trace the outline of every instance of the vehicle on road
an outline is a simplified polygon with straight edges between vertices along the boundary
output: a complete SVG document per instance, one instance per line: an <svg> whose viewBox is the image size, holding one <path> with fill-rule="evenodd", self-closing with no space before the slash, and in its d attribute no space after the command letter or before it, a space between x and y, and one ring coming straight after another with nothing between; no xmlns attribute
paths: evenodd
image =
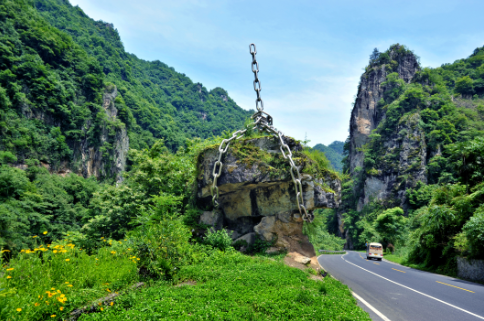
<svg viewBox="0 0 484 321"><path fill-rule="evenodd" d="M383 248L381 244L379 243L373 242L371 243L367 243L366 251L366 255L367 259L374 258L381 261L383 257Z"/></svg>

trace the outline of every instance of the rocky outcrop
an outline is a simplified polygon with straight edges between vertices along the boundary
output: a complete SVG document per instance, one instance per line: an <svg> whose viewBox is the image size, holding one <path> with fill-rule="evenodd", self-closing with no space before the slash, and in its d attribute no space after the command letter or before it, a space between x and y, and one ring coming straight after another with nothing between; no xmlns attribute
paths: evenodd
<svg viewBox="0 0 484 321"><path fill-rule="evenodd" d="M220 210L202 213L201 221L218 229L223 228L233 231L232 238L253 242L257 236L266 241L273 241L276 247L291 250L298 246L298 251L309 252L303 255L310 257L314 257L314 249L310 246L301 246L300 244L310 244L306 236L302 234L303 221L298 209L294 186L289 171L288 161L282 157L277 140L268 137L254 139L242 140L230 146L223 159L222 173L218 180ZM331 178L329 174L318 177L308 174L302 174L303 197L307 211L312 211L316 208L337 208L340 201L333 191L338 192L342 189L340 181L335 178ZM218 157L218 148L210 148L201 153L198 160L197 197L200 207L211 207L211 191L213 166ZM289 138L284 138L293 152L293 158L301 172L307 172L311 161L301 153L302 148L300 144Z"/></svg>
<svg viewBox="0 0 484 321"><path fill-rule="evenodd" d="M63 175L74 173L87 177L94 176L100 179L107 178L114 178L119 183L123 179L121 173L125 170L127 155L129 148L129 140L125 126L122 122L117 119L117 115L118 111L115 105L115 100L118 93L116 86L110 85L105 90L103 97L103 108L106 116L102 122L95 123L93 119L87 119L81 127L82 134L80 140L66 140L67 144L73 151L72 159L63 161L53 164L41 162L41 165L52 173ZM24 116L30 119L36 119L48 126L62 127L61 119L39 108L33 108L24 102L21 106L21 111ZM27 168L26 164L22 162L14 165L19 168ZM94 131L95 135L89 134Z"/></svg>
<svg viewBox="0 0 484 321"><path fill-rule="evenodd" d="M121 173L125 170L127 155L129 148L129 140L124 124L120 122L116 122L118 109L115 106L115 100L118 93L116 86L112 85L105 89L103 97L103 107L107 117L100 126L98 131L99 135L96 139L97 143L93 143L88 138L87 133L92 125L92 121L87 121L83 129L84 137L80 143L75 148L74 159L80 161L81 166L76 170L85 177L95 176L99 178L105 178L107 177L114 178L118 184L123 179Z"/></svg>
<svg viewBox="0 0 484 321"><path fill-rule="evenodd" d="M384 141L383 146L389 158L394 158L394 154L399 157L389 164L376 164L377 173L373 175L367 175L364 187L364 195L361 196L358 203L357 209L361 210L364 205L369 203L371 199L384 201L394 206L400 206L406 211L408 205L407 202L406 190L414 187L418 181L427 182L426 164L427 156L427 151L425 139L425 135L419 125L421 119L419 113L408 116L406 120L401 123L396 134L391 139Z"/></svg>
<svg viewBox="0 0 484 321"><path fill-rule="evenodd" d="M385 112L378 105L386 89L382 84L386 80L386 76L392 72L397 72L400 78L408 84L419 69L417 58L412 53L404 54L399 54L397 46L389 55L390 61L395 61L397 64L396 68L390 64L370 65L368 69L361 77L356 100L352 112L350 122L350 150L349 154L350 160L350 171L353 175L356 167L363 167L364 154L360 149L367 143L372 130L376 129L379 124L385 117Z"/></svg>
<svg viewBox="0 0 484 321"><path fill-rule="evenodd" d="M405 192L408 187L413 187L414 183L419 180L426 181L425 169L426 153L425 139L423 133L418 124L421 117L417 113L408 117L406 121L400 124L397 133L383 141L384 151L389 161L384 164L376 164L371 172L365 173L365 179L359 189L354 191L357 197L357 210L359 211L372 200L381 200L396 206L406 207L406 199ZM388 63L370 65L361 78L356 101L351 115L350 126L349 167L351 176L356 180L361 176L365 157L364 146L369 142L371 133L386 118L385 109L380 105L386 91L390 89L390 85L385 85L387 74L395 72L406 83L410 82L419 68L416 56L412 52L404 51L398 45L392 47L388 53Z"/></svg>

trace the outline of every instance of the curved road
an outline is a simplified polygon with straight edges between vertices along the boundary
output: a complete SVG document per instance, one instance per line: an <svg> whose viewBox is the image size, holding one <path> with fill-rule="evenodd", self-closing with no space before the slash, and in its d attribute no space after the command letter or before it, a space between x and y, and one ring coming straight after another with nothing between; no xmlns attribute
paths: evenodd
<svg viewBox="0 0 484 321"><path fill-rule="evenodd" d="M350 251L344 255L322 255L318 257L318 261L325 271L329 272L334 277L350 287L362 307L369 313L373 320L395 321L402 320L484 320L484 285L479 284L409 268L386 261L367 260L365 253Z"/></svg>

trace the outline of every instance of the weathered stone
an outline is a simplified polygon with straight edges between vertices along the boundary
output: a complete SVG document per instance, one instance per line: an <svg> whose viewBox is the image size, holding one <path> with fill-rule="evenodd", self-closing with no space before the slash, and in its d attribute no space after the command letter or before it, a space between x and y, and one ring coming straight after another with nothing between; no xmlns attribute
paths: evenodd
<svg viewBox="0 0 484 321"><path fill-rule="evenodd" d="M219 210L215 210L213 211L204 211L200 217L200 223L212 226L216 229L220 229L222 225L223 219L222 214Z"/></svg>
<svg viewBox="0 0 484 321"><path fill-rule="evenodd" d="M256 233L252 232L253 233L248 233L240 237L233 242L242 241L246 241L248 245L250 245L254 244L256 237Z"/></svg>
<svg viewBox="0 0 484 321"><path fill-rule="evenodd" d="M308 265L311 261L311 259L307 257L297 257L296 256L295 261L306 265L307 263Z"/></svg>
<svg viewBox="0 0 484 321"><path fill-rule="evenodd" d="M236 236L244 235L234 240L248 239L253 243L257 234L264 241L273 242L277 249L289 251L294 248L307 252L306 256L314 256L314 249L306 237L302 233L303 221L297 205L295 188L288 170L275 169L269 164L257 161L247 162L239 158L231 145L222 160L224 165L217 183L219 190L219 197L220 209L223 213L221 227L232 230ZM341 192L341 183L336 178L326 177L314 178L310 175L301 173L304 204L309 213L318 208L336 208L339 204L339 197L334 195ZM199 205L206 207L211 206L211 191L213 166L218 157L218 149L206 149L199 157L198 168L200 174L197 179L198 190L197 197ZM270 137L264 137L240 142L239 149L245 146L253 151L255 146L268 159L275 157L282 159L278 141ZM293 152L302 150L301 145L292 139L286 137L285 142ZM301 169L305 166L296 162ZM255 158L261 156L255 152ZM298 242L304 246L296 245ZM208 216L205 212L202 216Z"/></svg>

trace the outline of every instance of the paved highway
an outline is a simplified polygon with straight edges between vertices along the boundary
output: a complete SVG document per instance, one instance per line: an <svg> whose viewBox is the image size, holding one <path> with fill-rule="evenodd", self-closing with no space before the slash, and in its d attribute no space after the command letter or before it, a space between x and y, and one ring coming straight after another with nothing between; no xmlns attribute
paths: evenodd
<svg viewBox="0 0 484 321"><path fill-rule="evenodd" d="M362 307L369 312L373 320L395 321L404 320L408 321L429 320L484 320L484 285L474 283L436 274L413 269L385 261L367 260L364 253L349 251L344 255L322 255L318 257L319 264L334 277L350 287Z"/></svg>

